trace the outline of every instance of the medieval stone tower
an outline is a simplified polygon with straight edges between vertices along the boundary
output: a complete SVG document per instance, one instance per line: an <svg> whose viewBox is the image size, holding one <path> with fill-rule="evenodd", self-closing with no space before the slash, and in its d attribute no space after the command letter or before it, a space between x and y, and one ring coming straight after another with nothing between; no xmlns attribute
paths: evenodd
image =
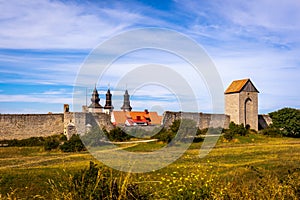
<svg viewBox="0 0 300 200"><path fill-rule="evenodd" d="M250 79L244 79L238 80L232 82L225 92L225 114L230 115L230 120L237 124L250 125L251 130L252 129L258 130L258 95L259 91L254 86Z"/></svg>

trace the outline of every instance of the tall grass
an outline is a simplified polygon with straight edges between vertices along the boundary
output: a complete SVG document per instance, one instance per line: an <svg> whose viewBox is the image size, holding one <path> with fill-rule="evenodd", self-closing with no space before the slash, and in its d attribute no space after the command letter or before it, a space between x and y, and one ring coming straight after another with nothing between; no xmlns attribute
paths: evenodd
<svg viewBox="0 0 300 200"><path fill-rule="evenodd" d="M126 173L116 172L111 169L104 167L99 167L91 161L89 168L82 170L74 175L70 175L67 179L60 182L56 182L51 179L50 178L49 183L51 190L51 194L52 198L57 199L77 200L86 199L97 199L101 200L110 199L114 200L129 199L146 199L147 195L139 191L138 185L133 183L131 179L131 173Z"/></svg>
<svg viewBox="0 0 300 200"><path fill-rule="evenodd" d="M162 169L146 173L134 174L115 171L104 166L87 153L74 153L46 152L41 148L25 148L9 147L0 149L0 160L3 164L0 168L0 199L37 199L41 198L48 199L127 199L300 199L300 139L270 138L260 135L248 135L247 137L243 136L237 138L239 142L220 142L205 159L200 159L198 155L201 143L194 143L188 151L174 163ZM130 147L130 151L145 151L159 148L161 144L151 143L147 144L138 144L141 146ZM89 160L94 161L87 166Z"/></svg>

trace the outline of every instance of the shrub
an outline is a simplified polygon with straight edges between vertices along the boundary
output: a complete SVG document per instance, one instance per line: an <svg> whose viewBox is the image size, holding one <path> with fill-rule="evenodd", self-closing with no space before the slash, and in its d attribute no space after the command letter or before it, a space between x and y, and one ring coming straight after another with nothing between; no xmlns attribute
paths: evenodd
<svg viewBox="0 0 300 200"><path fill-rule="evenodd" d="M133 137L130 135L129 135L122 130L121 128L117 127L113 129L108 133L107 132L107 136L110 141L118 141L120 142L129 140Z"/></svg>
<svg viewBox="0 0 300 200"><path fill-rule="evenodd" d="M61 134L59 135L55 135L44 137L31 137L26 139L22 139L18 140L19 139L8 140L4 140L0 141L0 144L6 144L9 146L24 147L43 146L47 145L48 146L47 148L45 147L46 150L49 146L49 145L51 146L53 142L56 141L59 143L67 140L65 135Z"/></svg>
<svg viewBox="0 0 300 200"><path fill-rule="evenodd" d="M44 149L47 151L49 151L53 149L57 149L60 143L59 142L59 141L53 139L51 140L47 140L44 145Z"/></svg>
<svg viewBox="0 0 300 200"><path fill-rule="evenodd" d="M161 129L158 133L151 137L153 139L158 139L158 140L163 142L168 143L175 137L176 133L174 133L170 130L166 130L164 127L163 129Z"/></svg>
<svg viewBox="0 0 300 200"><path fill-rule="evenodd" d="M238 125L233 122L230 122L229 127L229 129L224 129L223 132L224 133L223 136L226 140L230 140L229 141L233 139L235 135L246 136L248 133L249 135L250 130L250 126L246 126L248 127L246 129L243 124Z"/></svg>
<svg viewBox="0 0 300 200"><path fill-rule="evenodd" d="M80 135L72 135L72 136L69 140L64 142L60 147L60 149L64 152L74 152L85 151L86 149L79 136Z"/></svg>
<svg viewBox="0 0 300 200"><path fill-rule="evenodd" d="M231 141L234 137L235 133L229 129L225 129L227 130L224 130L224 132L223 136L226 140Z"/></svg>
<svg viewBox="0 0 300 200"><path fill-rule="evenodd" d="M276 128L272 127L268 127L260 131L261 134L272 137L281 137L283 136L280 130Z"/></svg>
<svg viewBox="0 0 300 200"><path fill-rule="evenodd" d="M98 128L100 127L95 127L90 131L85 134L86 135L81 136L81 138L85 145L93 147L99 146L105 144L106 139L105 136L109 134L108 133L104 128L102 131Z"/></svg>
<svg viewBox="0 0 300 200"><path fill-rule="evenodd" d="M175 120L172 124L168 130L167 130L164 128L160 130L157 134L151 137L152 138L157 139L160 141L162 141L168 143L172 141L175 137L176 135L176 141L182 141L182 142L186 141L190 139L198 133L198 130L196 126L196 122L192 120L188 119L184 119L180 120Z"/></svg>
<svg viewBox="0 0 300 200"><path fill-rule="evenodd" d="M204 135L208 132L208 128L203 128L205 129L197 129L197 134L196 132L197 137L199 135Z"/></svg>
<svg viewBox="0 0 300 200"><path fill-rule="evenodd" d="M233 132L235 134L242 136L246 136L249 132L250 126L248 125L246 129L243 124L238 125L233 122L231 122L229 126L229 130Z"/></svg>

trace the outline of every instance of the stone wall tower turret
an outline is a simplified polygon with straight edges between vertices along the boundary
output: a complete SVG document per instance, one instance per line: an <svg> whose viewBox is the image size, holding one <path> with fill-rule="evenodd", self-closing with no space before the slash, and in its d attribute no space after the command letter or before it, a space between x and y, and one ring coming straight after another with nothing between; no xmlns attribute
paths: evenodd
<svg viewBox="0 0 300 200"><path fill-rule="evenodd" d="M230 115L230 120L237 124L250 125L250 128L253 129L258 130L258 95L259 91L258 91L250 80L251 79L244 79L242 80L237 80L232 82L230 86L226 89L225 94L225 114Z"/></svg>

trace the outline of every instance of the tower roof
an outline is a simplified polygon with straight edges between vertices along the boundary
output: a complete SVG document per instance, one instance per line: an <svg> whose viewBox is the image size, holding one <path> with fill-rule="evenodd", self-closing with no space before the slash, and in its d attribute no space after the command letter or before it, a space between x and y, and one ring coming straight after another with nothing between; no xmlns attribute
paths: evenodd
<svg viewBox="0 0 300 200"><path fill-rule="evenodd" d="M111 109L111 111L114 107L112 105L112 94L110 93L110 89L108 88L106 95L106 105L105 103L104 109Z"/></svg>
<svg viewBox="0 0 300 200"><path fill-rule="evenodd" d="M255 87L249 78L248 79L244 79L238 80L233 81L226 90L225 93L225 94L236 93L240 93L242 91L255 92L259 93L259 92Z"/></svg>
<svg viewBox="0 0 300 200"><path fill-rule="evenodd" d="M124 111L131 111L132 109L132 107L130 105L130 99L129 101L130 95L128 94L128 90L126 89L124 96L123 106L120 108Z"/></svg>
<svg viewBox="0 0 300 200"><path fill-rule="evenodd" d="M92 94L91 102L92 102L89 107L90 108L104 108L99 104L100 100L98 92L96 88L96 85L95 87Z"/></svg>

